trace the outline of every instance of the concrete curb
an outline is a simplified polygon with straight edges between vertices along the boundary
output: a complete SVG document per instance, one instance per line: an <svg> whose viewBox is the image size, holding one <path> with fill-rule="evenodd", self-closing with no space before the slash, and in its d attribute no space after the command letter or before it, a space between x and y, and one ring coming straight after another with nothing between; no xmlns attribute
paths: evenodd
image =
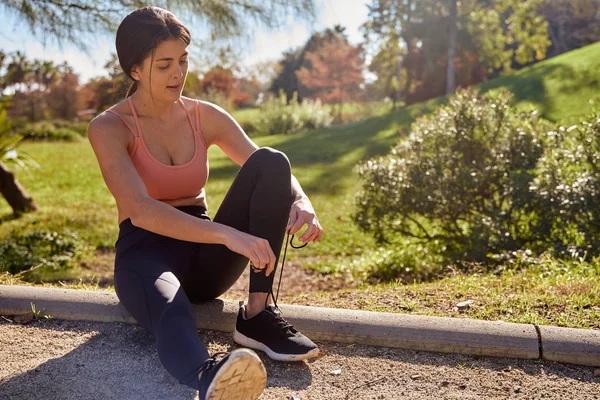
<svg viewBox="0 0 600 400"><path fill-rule="evenodd" d="M288 305L282 304L280 308L286 319L312 339L348 343L356 343L406 349L475 355L548 360L590 366L600 366L600 331L576 329L455 318L433 317ZM35 304L36 309L59 319L136 323L120 303L115 292L0 285L0 315L16 315L31 311L31 303ZM198 328L228 332L233 332L239 305L235 301L218 299L193 306Z"/></svg>

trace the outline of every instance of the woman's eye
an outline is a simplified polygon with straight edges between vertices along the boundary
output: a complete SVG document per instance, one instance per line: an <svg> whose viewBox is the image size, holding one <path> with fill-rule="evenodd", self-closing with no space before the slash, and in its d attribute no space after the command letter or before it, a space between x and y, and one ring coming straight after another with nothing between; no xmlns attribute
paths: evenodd
<svg viewBox="0 0 600 400"><path fill-rule="evenodd" d="M164 67L159 67L160 70L165 70L169 68L169 65L168 65ZM180 61L180 64L187 64L188 62L188 60L184 60Z"/></svg>

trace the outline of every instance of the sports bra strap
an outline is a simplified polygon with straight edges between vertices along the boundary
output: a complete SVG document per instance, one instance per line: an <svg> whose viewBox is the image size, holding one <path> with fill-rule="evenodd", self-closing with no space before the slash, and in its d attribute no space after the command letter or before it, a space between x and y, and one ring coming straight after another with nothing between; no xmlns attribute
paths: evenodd
<svg viewBox="0 0 600 400"><path fill-rule="evenodd" d="M189 112L188 111L185 104L181 98L179 98L178 102L179 102L186 114L191 129L194 130L194 125L192 121L192 119Z"/></svg>
<svg viewBox="0 0 600 400"><path fill-rule="evenodd" d="M194 103L196 124L196 131L199 131L200 129L199 109L199 102L197 99Z"/></svg>
<svg viewBox="0 0 600 400"><path fill-rule="evenodd" d="M142 136L137 113L131 99L131 97L128 97L127 99L132 113L134 117L135 125L136 123L137 133L136 137L137 136L141 137Z"/></svg>
<svg viewBox="0 0 600 400"><path fill-rule="evenodd" d="M118 116L125 124L132 133L137 137L135 130L131 127L129 123L118 113L114 111L110 110L106 110L106 112L112 113Z"/></svg>

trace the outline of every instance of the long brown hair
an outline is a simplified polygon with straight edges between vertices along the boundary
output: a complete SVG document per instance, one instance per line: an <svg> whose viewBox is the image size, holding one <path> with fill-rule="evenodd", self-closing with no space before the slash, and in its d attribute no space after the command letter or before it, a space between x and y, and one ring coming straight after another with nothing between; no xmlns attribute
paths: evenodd
<svg viewBox="0 0 600 400"><path fill-rule="evenodd" d="M157 7L144 7L134 11L125 17L118 27L116 37L116 47L118 59L123 72L133 81L127 92L126 97L131 96L137 89L137 82L131 75L132 67L140 65L147 56L152 52L152 57L150 73L150 85L152 67L157 46L164 41L173 38L181 39L188 46L191 42L191 33L170 11Z"/></svg>

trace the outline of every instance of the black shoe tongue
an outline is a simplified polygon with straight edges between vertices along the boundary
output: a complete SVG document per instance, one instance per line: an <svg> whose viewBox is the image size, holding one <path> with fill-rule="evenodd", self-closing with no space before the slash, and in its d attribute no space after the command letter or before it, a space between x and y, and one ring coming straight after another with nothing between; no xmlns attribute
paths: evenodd
<svg viewBox="0 0 600 400"><path fill-rule="evenodd" d="M272 305L268 305L265 309L278 316L282 315L281 314L281 311L279 309Z"/></svg>

